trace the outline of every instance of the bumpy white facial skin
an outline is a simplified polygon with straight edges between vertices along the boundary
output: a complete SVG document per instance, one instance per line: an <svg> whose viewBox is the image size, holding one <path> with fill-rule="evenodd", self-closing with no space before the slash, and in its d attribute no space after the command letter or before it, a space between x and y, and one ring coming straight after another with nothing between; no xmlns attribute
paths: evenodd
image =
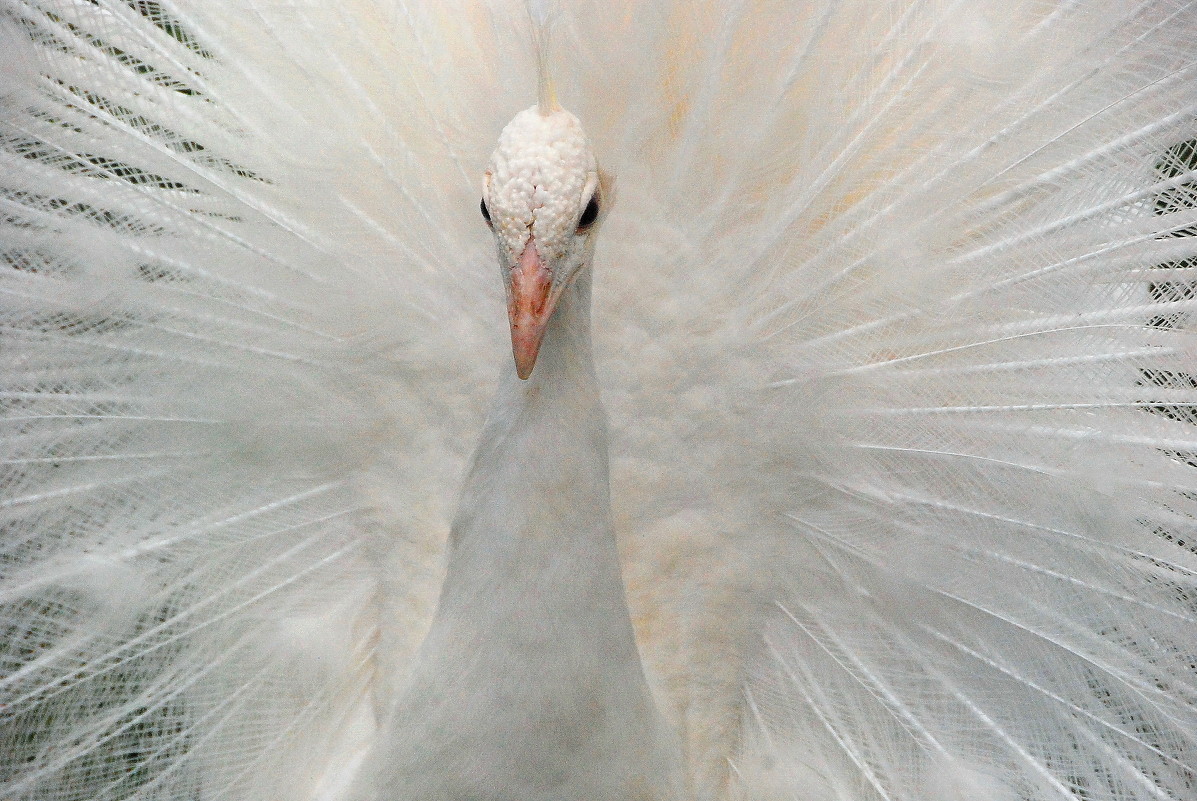
<svg viewBox="0 0 1197 801"><path fill-rule="evenodd" d="M553 275L553 285L568 281L585 260L588 235L577 231L579 216L599 185L596 160L577 118L562 109L543 116L535 106L517 114L502 132L484 179L483 195L491 216L501 259L511 268L523 252L530 236L534 236L540 256Z"/></svg>

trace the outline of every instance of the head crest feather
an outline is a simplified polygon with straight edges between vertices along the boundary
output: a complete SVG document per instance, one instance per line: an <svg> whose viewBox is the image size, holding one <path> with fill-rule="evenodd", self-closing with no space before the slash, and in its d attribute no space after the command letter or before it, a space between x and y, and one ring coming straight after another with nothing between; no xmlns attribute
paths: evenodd
<svg viewBox="0 0 1197 801"><path fill-rule="evenodd" d="M533 41L536 54L538 86L538 97L537 106L540 114L545 116L562 109L556 97L551 71L551 29L557 15L552 3L548 0L528 0L528 12L532 23Z"/></svg>

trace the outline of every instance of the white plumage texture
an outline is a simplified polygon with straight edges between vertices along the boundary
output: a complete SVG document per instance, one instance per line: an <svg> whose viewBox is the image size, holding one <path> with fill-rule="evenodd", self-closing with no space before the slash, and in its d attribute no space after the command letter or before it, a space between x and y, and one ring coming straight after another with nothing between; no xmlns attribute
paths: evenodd
<svg viewBox="0 0 1197 801"><path fill-rule="evenodd" d="M578 120L566 111L542 115L536 106L521 112L504 128L486 174L483 191L498 232L509 253L515 255L522 253L529 237L533 233L545 253L562 251L575 234L578 221L576 208L586 200L583 195L588 175L595 176L597 165ZM565 204L557 199L574 201Z"/></svg>
<svg viewBox="0 0 1197 801"><path fill-rule="evenodd" d="M593 262L595 363L610 424L612 513L638 646L658 706L681 743L689 798L819 801L1189 801L1197 796L1197 340L1197 4L1175 0L575 1L553 11L556 93L583 124L600 162L619 177ZM0 528L0 797L44 801L342 799L396 698L436 609L445 538L498 366L510 359L492 239L478 213L478 186L501 128L533 99L536 71L528 11L521 3L274 0L0 0Z"/></svg>

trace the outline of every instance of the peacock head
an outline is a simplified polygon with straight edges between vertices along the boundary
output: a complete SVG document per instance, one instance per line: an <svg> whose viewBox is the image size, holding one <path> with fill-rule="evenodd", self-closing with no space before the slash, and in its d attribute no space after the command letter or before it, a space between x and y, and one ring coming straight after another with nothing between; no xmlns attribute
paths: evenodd
<svg viewBox="0 0 1197 801"><path fill-rule="evenodd" d="M595 158L577 117L557 107L544 111L538 105L519 113L503 130L484 177L481 212L494 233L507 296L513 353L518 377L527 380L533 369L544 333L564 291L591 262L595 238L604 203L600 175Z"/></svg>

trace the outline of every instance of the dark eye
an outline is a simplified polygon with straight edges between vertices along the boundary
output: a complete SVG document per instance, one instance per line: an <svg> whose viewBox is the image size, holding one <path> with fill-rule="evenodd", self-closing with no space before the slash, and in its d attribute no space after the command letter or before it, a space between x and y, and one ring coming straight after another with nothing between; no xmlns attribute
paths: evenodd
<svg viewBox="0 0 1197 801"><path fill-rule="evenodd" d="M488 225L493 227L490 214L484 198L480 202L481 213L483 217Z"/></svg>
<svg viewBox="0 0 1197 801"><path fill-rule="evenodd" d="M599 205L597 195L592 196L580 217L577 228L581 231L593 224L597 218L599 211Z"/></svg>

